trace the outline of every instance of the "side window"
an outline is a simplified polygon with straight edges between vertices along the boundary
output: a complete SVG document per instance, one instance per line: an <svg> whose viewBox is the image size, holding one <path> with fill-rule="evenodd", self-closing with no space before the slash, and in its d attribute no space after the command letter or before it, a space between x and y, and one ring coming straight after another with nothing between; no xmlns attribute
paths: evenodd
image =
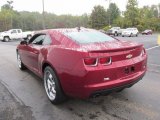
<svg viewBox="0 0 160 120"><path fill-rule="evenodd" d="M21 30L17 30L19 34L20 32L21 34Z"/></svg>
<svg viewBox="0 0 160 120"><path fill-rule="evenodd" d="M18 32L16 30L12 30L11 33L14 34Z"/></svg>
<svg viewBox="0 0 160 120"><path fill-rule="evenodd" d="M46 35L44 41L43 40L43 45L50 45L51 43L51 39L49 35Z"/></svg>
<svg viewBox="0 0 160 120"><path fill-rule="evenodd" d="M34 44L38 45L42 45L43 41L44 41L45 35L40 35L34 39L31 43Z"/></svg>

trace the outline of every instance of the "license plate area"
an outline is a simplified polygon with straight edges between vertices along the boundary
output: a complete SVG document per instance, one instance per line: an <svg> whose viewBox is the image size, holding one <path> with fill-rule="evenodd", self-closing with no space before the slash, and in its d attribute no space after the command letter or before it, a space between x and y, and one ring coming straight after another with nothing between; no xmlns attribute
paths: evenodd
<svg viewBox="0 0 160 120"><path fill-rule="evenodd" d="M124 73L128 75L129 74L131 74L135 72L135 66L128 66L130 67L125 67L124 72Z"/></svg>
<svg viewBox="0 0 160 120"><path fill-rule="evenodd" d="M127 76L135 73L136 71L137 73L136 67L134 66L124 66L126 67L122 67L118 69L117 73L117 77L119 77L119 78Z"/></svg>

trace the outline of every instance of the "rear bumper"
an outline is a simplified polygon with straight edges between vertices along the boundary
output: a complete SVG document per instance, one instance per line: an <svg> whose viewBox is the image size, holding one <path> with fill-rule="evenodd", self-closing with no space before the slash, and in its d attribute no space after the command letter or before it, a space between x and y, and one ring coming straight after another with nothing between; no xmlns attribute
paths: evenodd
<svg viewBox="0 0 160 120"><path fill-rule="evenodd" d="M70 84L70 88L64 91L66 94L67 95L75 98L79 98L83 99L96 96L100 95L104 95L112 92L117 91L121 89L130 87L142 79L146 72L146 68L144 71L141 71L137 73L130 75L127 76L122 78L108 81L100 83L90 84L86 85L86 83L79 83L81 82L77 83L77 82L73 83ZM81 78L80 77L81 81L87 81L85 80ZM93 78L94 77L94 73L92 73ZM78 79L80 78L77 78L78 81L79 81ZM91 78L90 80L92 80ZM76 81L75 79L74 81Z"/></svg>
<svg viewBox="0 0 160 120"><path fill-rule="evenodd" d="M91 93L89 97L94 97L102 95L110 94L110 93L114 92L127 88L131 87L142 79L145 74L141 75L140 77L133 81L129 83L118 86L111 88L100 90L95 91Z"/></svg>
<svg viewBox="0 0 160 120"><path fill-rule="evenodd" d="M126 61L125 64L121 63L114 63L110 66L106 66L105 68L101 68L97 69L91 67L87 68L84 70L80 69L78 72L76 68L71 72L70 71L68 74L64 74L60 75L60 79L62 80L62 87L66 95L77 98L83 98L81 99L92 97L98 94L100 95L109 93L113 91L117 91L117 90L129 87L136 83L141 79L142 79L145 74L147 70L147 56L140 58L138 57L134 59L134 62L132 63ZM129 68L130 71L133 65L134 67L135 65L135 70L128 73L125 73L125 68ZM74 75L73 73L74 70L75 74ZM109 78L108 80L105 78ZM69 73L72 73L73 74L69 74Z"/></svg>

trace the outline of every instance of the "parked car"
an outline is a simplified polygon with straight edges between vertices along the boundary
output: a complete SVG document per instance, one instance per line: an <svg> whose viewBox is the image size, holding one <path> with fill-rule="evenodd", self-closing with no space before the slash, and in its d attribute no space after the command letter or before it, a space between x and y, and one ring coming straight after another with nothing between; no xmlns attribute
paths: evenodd
<svg viewBox="0 0 160 120"><path fill-rule="evenodd" d="M0 36L0 40L7 42L13 39L30 39L32 36L34 32L29 32L31 31L26 32L22 32L22 30L20 29L12 29L1 33Z"/></svg>
<svg viewBox="0 0 160 120"><path fill-rule="evenodd" d="M110 35L118 36L122 34L121 28L119 27L113 27L107 31L107 34Z"/></svg>
<svg viewBox="0 0 160 120"><path fill-rule="evenodd" d="M143 30L142 35L152 35L153 31L148 29L144 31Z"/></svg>
<svg viewBox="0 0 160 120"><path fill-rule="evenodd" d="M147 55L144 48L142 44L135 43L127 41L118 40L98 31L90 29L55 29L51 30L40 31L36 34L28 41L21 41L17 48L17 57L18 65L21 70L24 70L26 67L42 78L44 82L45 91L49 99L53 104L57 104L62 102L66 100L66 96L69 96L79 98L86 98L98 96L107 94L113 91L120 91L133 85L143 78L147 68Z"/></svg>
<svg viewBox="0 0 160 120"><path fill-rule="evenodd" d="M98 31L106 34L106 31L102 29L101 29Z"/></svg>
<svg viewBox="0 0 160 120"><path fill-rule="evenodd" d="M134 36L138 36L139 32L137 28L128 28L124 30L123 29L122 36L122 37L126 36L130 37Z"/></svg>

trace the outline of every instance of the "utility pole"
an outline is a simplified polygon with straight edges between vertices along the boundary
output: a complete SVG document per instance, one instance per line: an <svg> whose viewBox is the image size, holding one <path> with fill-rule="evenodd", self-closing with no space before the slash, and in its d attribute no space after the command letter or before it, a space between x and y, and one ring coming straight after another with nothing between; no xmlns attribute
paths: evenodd
<svg viewBox="0 0 160 120"><path fill-rule="evenodd" d="M111 26L111 12L109 8L109 27ZM109 7L110 7L111 0L109 0Z"/></svg>
<svg viewBox="0 0 160 120"><path fill-rule="evenodd" d="M45 29L45 15L44 4L44 0L42 0L42 2L43 12L42 13L43 17L42 21L43 29Z"/></svg>
<svg viewBox="0 0 160 120"><path fill-rule="evenodd" d="M10 8L10 12L11 12L10 16L11 20L10 22L11 26L11 30L13 27L13 22L12 13L13 5L12 7L13 1L7 1L8 5L9 3Z"/></svg>

